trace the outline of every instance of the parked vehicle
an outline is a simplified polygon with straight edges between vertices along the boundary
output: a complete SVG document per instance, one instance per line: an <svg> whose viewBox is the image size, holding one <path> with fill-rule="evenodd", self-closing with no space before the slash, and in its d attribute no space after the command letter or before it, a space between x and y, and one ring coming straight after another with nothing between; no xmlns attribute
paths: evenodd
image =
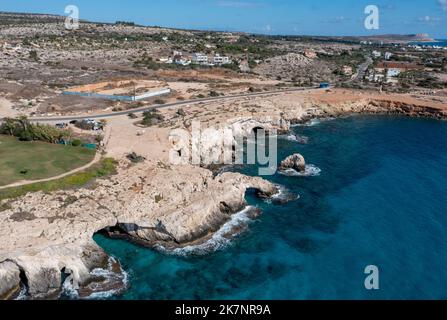
<svg viewBox="0 0 447 320"><path fill-rule="evenodd" d="M67 126L67 123L57 123L55 126L60 129L64 129L67 128L68 124Z"/></svg>

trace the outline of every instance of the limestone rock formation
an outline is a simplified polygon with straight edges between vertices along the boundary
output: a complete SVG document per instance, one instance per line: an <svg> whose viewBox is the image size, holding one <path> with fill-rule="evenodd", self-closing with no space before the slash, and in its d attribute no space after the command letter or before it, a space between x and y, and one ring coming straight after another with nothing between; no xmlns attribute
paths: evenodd
<svg viewBox="0 0 447 320"><path fill-rule="evenodd" d="M0 300L4 299L8 299L13 297L19 293L20 289L20 271L17 265L10 261L6 261L0 264Z"/></svg>
<svg viewBox="0 0 447 320"><path fill-rule="evenodd" d="M279 169L282 170L293 169L299 172L304 172L306 167L306 163L304 157L297 153L288 157L284 160L281 163Z"/></svg>
<svg viewBox="0 0 447 320"><path fill-rule="evenodd" d="M230 219L231 215L244 207L246 190L250 188L257 189L262 195L269 196L277 192L276 187L263 179L249 177L236 173L227 173L214 177L211 171L193 166L171 167L165 164L148 162L133 164L123 158L117 175L105 180L98 180L94 189L84 189L69 191L60 191L48 194L40 192L29 194L16 200L9 200L7 209L0 212L0 297L9 297L17 290L21 275L30 297L37 298L57 297L61 290L63 272L70 277L74 288L81 288L80 292L90 291L92 281L101 281L100 287L107 288L111 286L103 283L104 279L96 279L93 270L97 268L106 269L115 274L119 273L119 267L109 267L109 256L93 241L92 236L100 230L119 231L121 236L137 240L148 246L162 245L166 247L177 247L206 240L208 235Z"/></svg>

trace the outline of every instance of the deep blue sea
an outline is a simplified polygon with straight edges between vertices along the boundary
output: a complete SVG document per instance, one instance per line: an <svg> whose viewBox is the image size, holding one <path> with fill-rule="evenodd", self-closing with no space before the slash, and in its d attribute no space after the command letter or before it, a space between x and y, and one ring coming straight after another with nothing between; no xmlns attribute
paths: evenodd
<svg viewBox="0 0 447 320"><path fill-rule="evenodd" d="M283 205L271 204L248 195L249 204L262 208L263 213L258 219L250 223L247 231L237 237L227 246L207 255L187 257L168 255L121 241L95 236L95 240L109 253L120 260L129 277L130 288L124 293L111 299L447 299L447 122L382 116L358 116L322 122L316 125L295 127L294 132L309 138L307 146L285 139L279 139L279 155L281 159L295 152L302 153L309 164L313 164L322 170L320 176L290 177L277 174L269 179L300 195L299 199ZM380 290L366 291L364 268L369 265L376 265L380 272ZM256 167L245 167L242 171L247 174L257 174Z"/></svg>
<svg viewBox="0 0 447 320"><path fill-rule="evenodd" d="M415 44L425 46L434 46L447 47L447 40L445 39L437 39L436 42L414 42L410 44Z"/></svg>

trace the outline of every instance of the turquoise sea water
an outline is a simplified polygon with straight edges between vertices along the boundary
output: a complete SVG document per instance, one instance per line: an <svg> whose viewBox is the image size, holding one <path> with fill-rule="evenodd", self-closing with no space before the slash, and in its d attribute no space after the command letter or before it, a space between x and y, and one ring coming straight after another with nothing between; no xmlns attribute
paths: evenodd
<svg viewBox="0 0 447 320"><path fill-rule="evenodd" d="M118 258L129 275L130 287L124 294L111 299L433 299L447 299L447 122L379 116L362 116L322 122L313 126L293 128L296 133L310 137L307 146L283 139L279 140L279 153L281 159L295 152L301 152L310 164L314 164L322 170L320 176L290 177L277 174L269 179L300 195L300 199L281 205L270 204L247 195L249 203L261 207L264 213L249 225L249 229L232 241L229 246L204 256L186 257L168 255L135 246L124 241L110 240L98 235L94 238L107 252ZM377 265L380 271L380 291L367 291L364 286L364 268L368 265ZM255 175L258 171L253 167L245 167L242 172Z"/></svg>

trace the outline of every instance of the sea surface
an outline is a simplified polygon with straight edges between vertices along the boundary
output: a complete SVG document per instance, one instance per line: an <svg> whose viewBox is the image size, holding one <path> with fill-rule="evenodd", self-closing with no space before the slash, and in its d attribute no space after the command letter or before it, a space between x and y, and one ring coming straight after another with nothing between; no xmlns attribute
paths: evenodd
<svg viewBox="0 0 447 320"><path fill-rule="evenodd" d="M173 253L169 253L146 249L118 240L111 240L98 235L94 238L108 253L119 259L128 273L129 287L125 293L107 299L447 299L447 122L384 116L357 116L328 121L314 121L312 125L295 127L293 132L309 138L305 146L285 136L278 141L280 160L295 152L302 153L310 165L309 176L289 176L278 174L267 178L301 197L286 204L269 203L247 195L250 205L259 207L264 211L258 219L251 221L241 212L232 223L248 223L248 229L231 241L219 236L206 246ZM379 267L380 290L365 290L365 270L369 264ZM251 166L239 170L247 174L257 175L257 167Z"/></svg>
<svg viewBox="0 0 447 320"><path fill-rule="evenodd" d="M445 39L437 39L436 42L413 42L410 44L415 44L423 46L434 46L447 47L447 40Z"/></svg>

